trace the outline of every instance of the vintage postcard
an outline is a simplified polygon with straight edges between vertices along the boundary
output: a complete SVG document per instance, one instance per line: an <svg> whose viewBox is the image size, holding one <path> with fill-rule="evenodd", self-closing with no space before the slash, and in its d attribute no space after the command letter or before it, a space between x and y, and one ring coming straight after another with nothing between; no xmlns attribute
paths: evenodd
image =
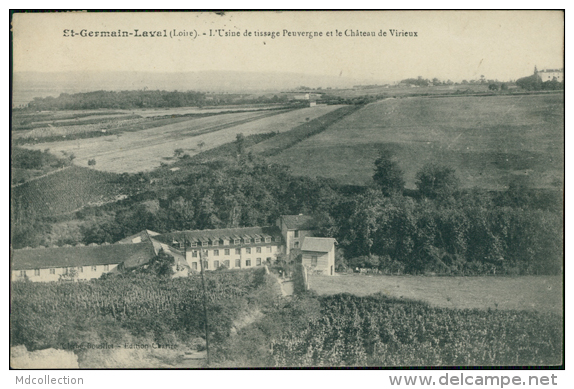
<svg viewBox="0 0 574 389"><path fill-rule="evenodd" d="M15 369L135 369L417 367L564 367L564 11L246 11L234 12L16 12L11 15L12 53L10 203L10 366ZM80 376L56 371L46 375L18 375L22 384L80 383ZM556 377L516 372L512 384L548 382ZM489 384L473 371L445 378L469 385Z"/></svg>

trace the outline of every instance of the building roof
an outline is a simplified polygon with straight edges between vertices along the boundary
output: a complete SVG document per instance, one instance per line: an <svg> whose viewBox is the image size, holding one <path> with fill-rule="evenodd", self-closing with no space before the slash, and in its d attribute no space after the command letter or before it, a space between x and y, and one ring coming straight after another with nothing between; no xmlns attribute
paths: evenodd
<svg viewBox="0 0 574 389"><path fill-rule="evenodd" d="M159 234L153 231L149 230L143 230L133 235L127 237L117 242L117 243L124 244L128 244L144 242L148 242L150 241L150 237L159 235Z"/></svg>
<svg viewBox="0 0 574 389"><path fill-rule="evenodd" d="M333 246L337 241L333 238L325 238L309 237L305 237L302 246L301 250L303 251L324 252L328 252L332 250Z"/></svg>
<svg viewBox="0 0 574 389"><path fill-rule="evenodd" d="M251 237L255 235L277 237L281 237L281 233L278 227L274 226L267 227L246 227L236 228L216 229L206 230L180 231L154 236L154 239L166 244L172 244L174 240L182 243L184 238L190 242L200 242L210 240L223 240L231 238L234 239L240 239L247 236Z"/></svg>
<svg viewBox="0 0 574 389"><path fill-rule="evenodd" d="M12 260L12 270L23 270L34 269L102 265L109 264L118 264L123 262L125 267L134 267L146 263L156 255L151 244L152 243L136 243L134 244L120 244L93 246L61 247L34 249L22 249L13 251Z"/></svg>
<svg viewBox="0 0 574 389"><path fill-rule="evenodd" d="M313 217L306 215L282 215L281 217L286 226L290 230L312 230L316 228L315 221Z"/></svg>

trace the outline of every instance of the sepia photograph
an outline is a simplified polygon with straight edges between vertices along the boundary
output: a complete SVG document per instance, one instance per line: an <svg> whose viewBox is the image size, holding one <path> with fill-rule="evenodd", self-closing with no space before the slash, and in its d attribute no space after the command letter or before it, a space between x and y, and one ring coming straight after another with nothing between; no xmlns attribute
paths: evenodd
<svg viewBox="0 0 574 389"><path fill-rule="evenodd" d="M564 249L565 111L565 14L564 10L372 11L159 11L11 12L9 353L11 369L111 369L468 368L565 369ZM468 385L484 385L484 377L466 371L457 378ZM520 385L544 384L547 372ZM57 371L36 383L54 383Z"/></svg>

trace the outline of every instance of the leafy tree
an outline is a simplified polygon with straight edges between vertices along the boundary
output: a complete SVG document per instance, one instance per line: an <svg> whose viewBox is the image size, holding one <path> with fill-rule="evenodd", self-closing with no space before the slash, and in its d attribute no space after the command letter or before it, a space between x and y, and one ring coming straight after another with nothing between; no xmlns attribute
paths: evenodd
<svg viewBox="0 0 574 389"><path fill-rule="evenodd" d="M521 78L516 81L516 85L523 89L528 90L538 90L542 89L542 82L539 76L535 74L530 76Z"/></svg>
<svg viewBox="0 0 574 389"><path fill-rule="evenodd" d="M345 253L343 248L337 248L335 252L335 265L336 271L346 271L349 265L345 257Z"/></svg>
<svg viewBox="0 0 574 389"><path fill-rule="evenodd" d="M443 199L451 196L459 189L459 181L455 174L455 170L449 167L431 163L422 166L424 167L416 174L416 181L415 183L420 193L425 197L433 199Z"/></svg>
<svg viewBox="0 0 574 389"><path fill-rule="evenodd" d="M237 153L240 155L242 155L245 151L246 144L245 146L246 141L245 136L244 137L243 133L239 133L236 135L236 139L235 143L237 148Z"/></svg>
<svg viewBox="0 0 574 389"><path fill-rule="evenodd" d="M146 272L154 274L158 276L165 277L169 277L174 274L173 269L175 262L174 257L164 252L161 248L157 256L152 259L147 265Z"/></svg>
<svg viewBox="0 0 574 389"><path fill-rule="evenodd" d="M380 192L369 190L364 194L357 196L352 205L353 213L348 221L349 227L349 237L353 243L349 249L349 255L371 255L374 242L379 226L377 221L384 208L385 202L385 198L381 196Z"/></svg>
<svg viewBox="0 0 574 389"><path fill-rule="evenodd" d="M397 162L392 160L387 153L381 151L379 158L376 159L375 164L375 172L373 176L374 182L378 185L385 196L390 196L394 194L402 194L405 183L402 170L399 167Z"/></svg>
<svg viewBox="0 0 574 389"><path fill-rule="evenodd" d="M96 161L95 159L92 159L88 160L88 165L90 166L94 166L96 165Z"/></svg>

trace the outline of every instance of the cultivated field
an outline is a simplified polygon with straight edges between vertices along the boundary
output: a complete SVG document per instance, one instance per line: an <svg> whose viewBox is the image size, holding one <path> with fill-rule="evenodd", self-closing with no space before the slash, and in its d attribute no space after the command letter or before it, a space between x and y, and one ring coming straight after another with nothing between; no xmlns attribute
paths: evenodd
<svg viewBox="0 0 574 389"><path fill-rule="evenodd" d="M284 108L283 105L279 104L273 105L257 105L247 106L243 105L235 106L218 106L210 108L186 107L164 108L142 109L126 110L126 113L132 113L144 117L166 116L173 115L204 114L212 114L226 112L254 111L261 110Z"/></svg>
<svg viewBox="0 0 574 389"><path fill-rule="evenodd" d="M462 97L386 99L369 105L338 122L323 132L307 139L272 158L273 162L289 165L295 174L330 177L347 184L365 184L371 180L373 172L373 163L381 149L394 155L405 174L406 188L414 188L416 172L426 163L435 162L455 168L463 187L479 187L496 190L505 188L514 177L523 177L529 179L533 187L545 188L560 185L564 168L564 100L561 94L543 95Z"/></svg>
<svg viewBox="0 0 574 389"><path fill-rule="evenodd" d="M153 128L107 136L36 144L24 147L41 150L49 148L52 153L60 156L64 153L75 155L74 163L80 166L87 166L88 160L96 159L95 169L120 173L125 171L130 173L151 170L173 156L176 149L182 149L191 156L198 153L235 140L237 134L242 133L246 136L261 133L287 131L300 124L305 122L306 118L314 119L340 107L338 106L326 106L324 107L305 108L292 111L264 111L223 114L186 120L179 118L170 124ZM197 146L203 141L202 147Z"/></svg>
<svg viewBox="0 0 574 389"><path fill-rule="evenodd" d="M359 296L365 296L379 292L390 297L410 299L425 301L437 307L462 309L525 310L563 314L563 282L561 276L484 277L432 277L410 276L392 276L353 274L340 274L335 277L309 276L310 288L321 295L329 295L341 293L349 293Z"/></svg>
<svg viewBox="0 0 574 389"><path fill-rule="evenodd" d="M123 198L125 192L116 174L98 171L85 167L72 166L51 172L39 178L28 181L11 189L11 193L13 197L12 211L15 218L25 220L30 212L36 216L51 216L75 211L87 205L97 205Z"/></svg>
<svg viewBox="0 0 574 389"><path fill-rule="evenodd" d="M282 152L290 147L297 144L307 138L319 133L339 121L346 116L356 111L361 106L351 105L339 105L337 109L319 117L310 116L305 118L305 122L295 127L288 131L264 141L256 144L249 148L249 151L266 156L274 155Z"/></svg>

